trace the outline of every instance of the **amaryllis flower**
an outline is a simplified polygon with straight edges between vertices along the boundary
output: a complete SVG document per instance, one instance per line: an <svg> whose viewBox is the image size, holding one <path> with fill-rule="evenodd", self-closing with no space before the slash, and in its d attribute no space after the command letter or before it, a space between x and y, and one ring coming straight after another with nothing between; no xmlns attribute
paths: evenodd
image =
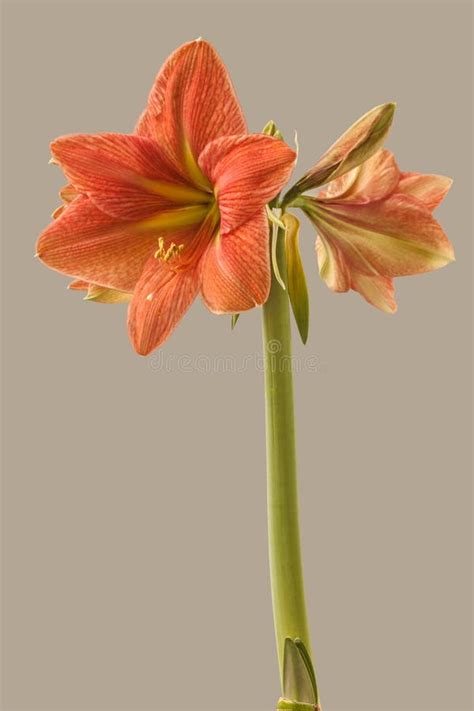
<svg viewBox="0 0 474 711"><path fill-rule="evenodd" d="M329 186L315 197L304 195L285 201L292 206L302 208L317 229L316 249L320 274L328 286L335 292L357 291L371 304L386 312L393 313L397 308L394 296L393 277L417 274L441 268L454 259L453 248L441 227L432 215L433 210L442 201L453 181L445 176L400 172L392 152L380 148L381 132L386 135L389 125L386 119L392 103L374 109L361 119L339 139L308 174L299 183L301 190L317 186L329 180Z"/></svg>
<svg viewBox="0 0 474 711"><path fill-rule="evenodd" d="M213 313L237 313L266 302L270 285L269 236L265 206L281 189L289 177L296 155L282 140L262 134L247 134L245 121L226 69L213 48L206 42L199 40L184 45L171 55L157 77L134 134L69 135L56 139L51 146L53 158L62 168L70 184L65 206L41 235L37 247L38 257L50 267L75 278L71 288L87 288L93 300L129 300L129 333L136 351L145 355L165 341L198 294Z"/></svg>

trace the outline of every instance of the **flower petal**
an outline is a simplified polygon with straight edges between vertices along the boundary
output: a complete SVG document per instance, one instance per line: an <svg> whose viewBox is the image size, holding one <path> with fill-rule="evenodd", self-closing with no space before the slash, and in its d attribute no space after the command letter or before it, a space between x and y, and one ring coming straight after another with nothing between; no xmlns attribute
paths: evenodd
<svg viewBox="0 0 474 711"><path fill-rule="evenodd" d="M46 228L40 236L37 245L38 256L48 267L88 282L98 283L104 286L126 291L132 291L138 280L148 257L154 253L157 245L156 235L139 234L130 229L130 225L101 212L87 197L82 196L73 201L64 213Z"/></svg>
<svg viewBox="0 0 474 711"><path fill-rule="evenodd" d="M90 285L89 282L80 279L76 279L69 283L67 288L71 290L87 291Z"/></svg>
<svg viewBox="0 0 474 711"><path fill-rule="evenodd" d="M313 167L296 184L287 197L291 198L306 191L317 187L347 172L362 163L375 153L384 141L392 122L396 104L386 103L372 109L351 126L326 152Z"/></svg>
<svg viewBox="0 0 474 711"><path fill-rule="evenodd" d="M371 304L388 313L395 313L397 307L394 298L394 289L392 280L387 277L361 274L354 269L350 270L346 262L345 256L332 241L325 239L318 234L316 242L316 246L320 275L331 290L335 292L346 292L350 289L357 291Z"/></svg>
<svg viewBox="0 0 474 711"><path fill-rule="evenodd" d="M295 163L296 153L280 139L260 134L253 134L244 136L228 136L215 140L207 146L199 158L199 166L215 187L221 218L221 234L229 232L245 222L276 195L287 181Z"/></svg>
<svg viewBox="0 0 474 711"><path fill-rule="evenodd" d="M394 287L392 279L385 277L377 277L364 275L354 272L351 279L351 288L361 294L366 300L370 304L387 313L395 313L397 309L397 305L394 296Z"/></svg>
<svg viewBox="0 0 474 711"><path fill-rule="evenodd" d="M416 198L422 202L432 212L442 201L453 183L452 179L444 176L431 174L422 174L411 172L403 172L397 189L398 191Z"/></svg>
<svg viewBox="0 0 474 711"><path fill-rule="evenodd" d="M224 235L220 234L211 245L203 261L202 286L202 296L209 309L215 313L236 313L247 310L265 302L268 297L271 279L269 251L269 228L265 210L261 210L243 225Z"/></svg>
<svg viewBox="0 0 474 711"><path fill-rule="evenodd" d="M60 164L68 178L78 191L86 193L99 208L113 216L131 220L150 216L161 209L172 206L176 203L202 202L207 198L200 192L190 186L186 186L169 164L164 154L153 141L139 136L116 134L83 135L77 134L58 138L50 146L55 161Z"/></svg>
<svg viewBox="0 0 474 711"><path fill-rule="evenodd" d="M177 169L187 166L185 174L200 181L195 171L199 154L210 141L225 135L246 134L245 120L226 68L212 46L203 40L196 40L182 46L171 55L158 75L149 97L147 107L136 128L138 133L152 137L164 147Z"/></svg>
<svg viewBox="0 0 474 711"><path fill-rule="evenodd" d="M363 274L389 277L427 272L444 266L455 258L452 246L441 227L426 208L417 200L407 195L395 193L386 199L366 204L318 204L317 200L307 199L306 205L312 205L313 209L305 209L315 223L320 234L337 246L342 253L350 269Z"/></svg>
<svg viewBox="0 0 474 711"><path fill-rule="evenodd" d="M385 149L380 149L361 165L330 182L327 189L318 193L317 200L327 202L362 203L383 199L395 191L400 179L400 172L392 152Z"/></svg>
<svg viewBox="0 0 474 711"><path fill-rule="evenodd" d="M331 240L327 239L320 233L318 233L315 246L320 276L331 290L335 292L347 292L350 288L351 281L349 272L343 255L340 249Z"/></svg>
<svg viewBox="0 0 474 711"><path fill-rule="evenodd" d="M147 355L166 341L194 300L199 290L199 264L184 270L173 271L168 263L152 258L148 260L129 307L128 317L129 335L136 352L142 355Z"/></svg>

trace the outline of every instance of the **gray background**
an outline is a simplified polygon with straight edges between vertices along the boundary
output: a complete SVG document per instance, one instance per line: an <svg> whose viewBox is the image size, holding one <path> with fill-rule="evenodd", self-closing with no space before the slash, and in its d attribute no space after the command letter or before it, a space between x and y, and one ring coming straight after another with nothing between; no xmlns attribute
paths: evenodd
<svg viewBox="0 0 474 711"><path fill-rule="evenodd" d="M458 262L439 272L397 281L399 313L391 318L369 307L356 295L332 295L316 274L311 226L305 224L302 237L313 311L307 350L295 345L297 356L317 358L317 373L305 368L296 378L302 527L309 611L323 704L326 711L463 711L470 708L470 272L472 183L469 160L471 128L470 3L271 3L11 2L4 5L4 157L6 465L4 479L4 642L3 709L10 711L144 711L254 711L274 708L278 687L267 569L263 385L258 363L237 373L242 356L260 352L260 312L245 315L231 335L228 318L213 318L198 302L162 352L163 360L136 357L127 341L124 308L88 304L65 288L68 280L48 271L33 259L35 237L47 223L63 181L58 169L47 165L50 139L67 132L130 131L163 59L179 44L200 35L213 42L227 64L253 132L273 117L289 140L297 127L301 149L299 176L352 121L375 104L396 99L399 108L388 144L404 169L453 175L455 187L437 213L455 246ZM234 373L211 367L213 356L235 356ZM182 369L175 359L186 353L195 367Z"/></svg>

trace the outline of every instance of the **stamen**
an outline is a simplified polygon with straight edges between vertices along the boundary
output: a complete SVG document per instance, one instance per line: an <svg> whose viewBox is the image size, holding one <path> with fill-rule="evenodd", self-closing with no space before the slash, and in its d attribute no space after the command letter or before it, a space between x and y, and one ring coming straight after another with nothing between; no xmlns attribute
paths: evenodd
<svg viewBox="0 0 474 711"><path fill-rule="evenodd" d="M154 254L154 258L164 262L168 262L171 259L178 256L184 248L184 244L176 245L173 241L168 248L165 248L164 240L161 236L158 240L158 248Z"/></svg>

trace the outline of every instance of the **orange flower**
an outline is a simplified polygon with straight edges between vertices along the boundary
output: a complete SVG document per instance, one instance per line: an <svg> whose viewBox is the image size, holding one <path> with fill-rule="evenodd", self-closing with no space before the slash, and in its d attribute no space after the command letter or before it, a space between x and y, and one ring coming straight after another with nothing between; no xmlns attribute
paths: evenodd
<svg viewBox="0 0 474 711"><path fill-rule="evenodd" d="M316 248L320 274L328 286L335 292L357 291L371 304L386 312L393 313L397 307L394 298L393 277L417 274L440 268L454 259L453 248L438 222L432 217L432 211L442 201L453 181L443 176L401 172L391 152L380 148L382 122L384 138L388 130L386 118L388 105L374 109L361 119L339 139L308 174L298 182L301 191L330 180L328 187L315 197L303 195L284 200L287 205L302 208L318 230Z"/></svg>
<svg viewBox="0 0 474 711"><path fill-rule="evenodd" d="M269 239L265 205L278 193L287 180L295 162L295 153L283 141L261 134L247 134L243 115L224 65L210 44L199 40L183 45L169 57L156 79L144 111L133 135L109 134L64 136L51 143L53 162L60 164L70 184L63 198L68 205L57 209L54 220L39 237L37 254L47 266L76 278L71 288L88 288L90 299L109 302L131 298L129 309L129 333L137 353L147 354L166 340L199 292L213 313L238 313L265 302L270 288Z"/></svg>

